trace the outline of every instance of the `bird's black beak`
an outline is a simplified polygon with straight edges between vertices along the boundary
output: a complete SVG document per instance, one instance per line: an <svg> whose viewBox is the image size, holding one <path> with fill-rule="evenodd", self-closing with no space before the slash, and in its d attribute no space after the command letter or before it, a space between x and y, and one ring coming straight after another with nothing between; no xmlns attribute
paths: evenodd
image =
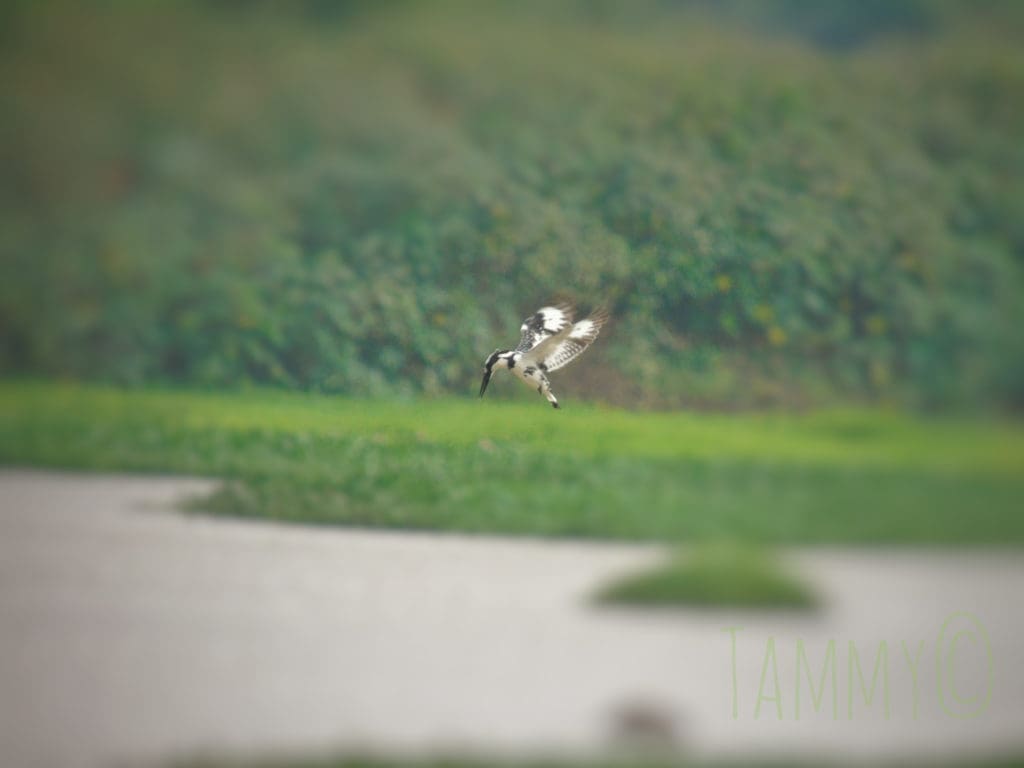
<svg viewBox="0 0 1024 768"><path fill-rule="evenodd" d="M485 369L479 393L479 395L482 399L489 383L492 373L490 368Z"/></svg>

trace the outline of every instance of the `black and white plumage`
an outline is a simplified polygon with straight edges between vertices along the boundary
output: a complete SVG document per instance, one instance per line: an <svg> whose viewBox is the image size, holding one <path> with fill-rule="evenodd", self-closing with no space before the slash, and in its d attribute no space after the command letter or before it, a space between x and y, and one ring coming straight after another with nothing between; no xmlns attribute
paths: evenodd
<svg viewBox="0 0 1024 768"><path fill-rule="evenodd" d="M596 310L587 318L573 323L574 309L567 303L542 308L524 321L521 327L521 338L519 344L512 350L495 350L484 363L484 374L480 389L480 397L484 395L494 370L505 368L546 397L555 409L560 406L550 387L547 374L566 366L584 352L596 338L609 316L604 310Z"/></svg>

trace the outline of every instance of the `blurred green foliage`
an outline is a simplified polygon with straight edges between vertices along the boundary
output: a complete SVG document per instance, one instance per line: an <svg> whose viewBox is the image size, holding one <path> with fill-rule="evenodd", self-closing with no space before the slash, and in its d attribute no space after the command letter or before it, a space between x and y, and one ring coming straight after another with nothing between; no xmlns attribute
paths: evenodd
<svg viewBox="0 0 1024 768"><path fill-rule="evenodd" d="M1024 5L998 2L651 3L221 3L7 3L0 27L0 370L138 383L175 381L218 387L242 382L363 395L469 393L477 386L480 362L496 345L514 343L520 318L555 294L611 306L617 321L573 377L576 394L630 405L764 405L867 399L935 405L1024 402L1024 101Z"/></svg>

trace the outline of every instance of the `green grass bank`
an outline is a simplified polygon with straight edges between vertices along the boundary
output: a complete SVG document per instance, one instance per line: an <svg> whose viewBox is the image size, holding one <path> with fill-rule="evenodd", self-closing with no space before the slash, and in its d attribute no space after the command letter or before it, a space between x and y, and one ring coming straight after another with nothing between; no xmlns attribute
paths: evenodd
<svg viewBox="0 0 1024 768"><path fill-rule="evenodd" d="M631 413L570 403L559 413L534 402L435 400L397 403L258 391L231 393L131 390L34 382L0 382L0 464L108 471L179 473L225 478L223 489L194 505L212 513L294 522L529 535L677 541L740 539L755 543L912 544L1024 544L1024 427L990 421L920 418L892 412L851 410L796 414Z"/></svg>

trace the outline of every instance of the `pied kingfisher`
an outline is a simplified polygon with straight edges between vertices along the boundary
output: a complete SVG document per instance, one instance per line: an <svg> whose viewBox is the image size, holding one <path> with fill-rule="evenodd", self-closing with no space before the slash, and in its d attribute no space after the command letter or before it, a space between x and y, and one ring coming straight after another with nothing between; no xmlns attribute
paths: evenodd
<svg viewBox="0 0 1024 768"><path fill-rule="evenodd" d="M596 338L609 316L606 311L600 309L593 312L589 318L573 323L573 306L567 303L542 308L524 321L521 327L521 339L516 348L511 350L495 350L484 363L484 372L479 395L483 398L494 369L506 368L528 385L537 389L538 393L543 394L555 409L559 408L558 400L551 391L547 373L562 368L582 354Z"/></svg>

